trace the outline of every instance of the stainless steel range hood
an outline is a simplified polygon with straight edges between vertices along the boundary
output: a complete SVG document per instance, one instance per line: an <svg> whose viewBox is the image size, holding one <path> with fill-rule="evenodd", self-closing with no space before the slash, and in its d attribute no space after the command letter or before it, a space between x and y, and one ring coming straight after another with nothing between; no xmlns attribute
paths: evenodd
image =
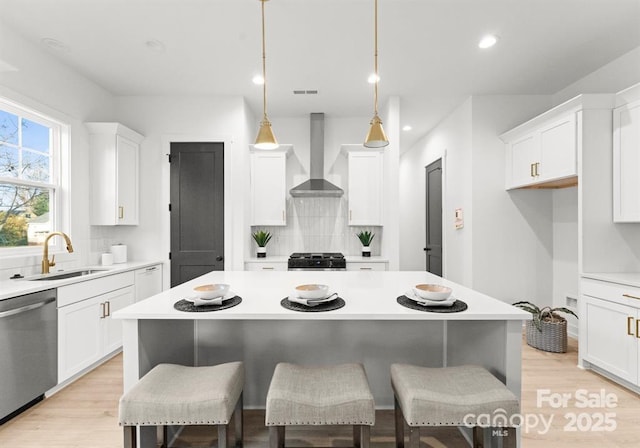
<svg viewBox="0 0 640 448"><path fill-rule="evenodd" d="M324 113L310 113L310 179L295 187L290 190L291 197L340 197L345 193L342 189L324 179Z"/></svg>

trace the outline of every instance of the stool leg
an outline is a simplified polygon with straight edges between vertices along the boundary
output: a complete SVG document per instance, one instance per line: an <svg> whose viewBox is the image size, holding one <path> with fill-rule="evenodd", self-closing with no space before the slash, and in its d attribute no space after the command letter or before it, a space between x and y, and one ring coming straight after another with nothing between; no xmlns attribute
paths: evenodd
<svg viewBox="0 0 640 448"><path fill-rule="evenodd" d="M473 448L483 448L484 444L484 433L483 428L478 426L474 426L473 429Z"/></svg>
<svg viewBox="0 0 640 448"><path fill-rule="evenodd" d="M235 418L235 435L236 447L239 448L243 447L243 393L241 393L236 406L234 420Z"/></svg>
<svg viewBox="0 0 640 448"><path fill-rule="evenodd" d="M135 426L123 426L124 448L137 448L137 435L136 437L137 427Z"/></svg>
<svg viewBox="0 0 640 448"><path fill-rule="evenodd" d="M363 448L369 448L370 446L370 426L366 425L361 425L360 428L360 447Z"/></svg>
<svg viewBox="0 0 640 448"><path fill-rule="evenodd" d="M420 427L418 427L410 426L410 434L409 447L412 448L419 448L420 440Z"/></svg>
<svg viewBox="0 0 640 448"><path fill-rule="evenodd" d="M284 448L285 436L285 426L269 426L269 448Z"/></svg>
<svg viewBox="0 0 640 448"><path fill-rule="evenodd" d="M503 448L516 448L517 444L517 428L513 427L509 427L511 428L502 428L503 432L506 431L507 435L503 437L502 442L502 444Z"/></svg>
<svg viewBox="0 0 640 448"><path fill-rule="evenodd" d="M396 448L404 448L404 417L401 408L397 399L394 393L394 399L395 421L395 434Z"/></svg>
<svg viewBox="0 0 640 448"><path fill-rule="evenodd" d="M228 425L217 425L218 433L218 448L227 448L228 444L227 443L227 431Z"/></svg>
<svg viewBox="0 0 640 448"><path fill-rule="evenodd" d="M361 448L361 425L353 425L352 430L353 428L353 443L354 447L359 448Z"/></svg>
<svg viewBox="0 0 640 448"><path fill-rule="evenodd" d="M166 425L161 425L163 426L156 426L156 438L157 442L159 442L161 448L167 448L168 446L168 429Z"/></svg>

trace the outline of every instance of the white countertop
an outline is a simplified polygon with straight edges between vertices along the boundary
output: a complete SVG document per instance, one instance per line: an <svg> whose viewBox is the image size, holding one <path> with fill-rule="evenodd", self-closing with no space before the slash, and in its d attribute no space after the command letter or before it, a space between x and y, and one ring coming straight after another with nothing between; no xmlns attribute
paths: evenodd
<svg viewBox="0 0 640 448"><path fill-rule="evenodd" d="M114 274L138 269L162 263L161 261L149 261L145 262L131 262L115 264L110 266L84 266L76 269L72 268L61 271L52 270L51 274L54 275L58 273L74 271L84 269L97 269L105 271L89 275L57 280L48 280L30 281L28 277L20 279L9 279L0 281L0 300L59 287L71 284L90 280Z"/></svg>
<svg viewBox="0 0 640 448"><path fill-rule="evenodd" d="M390 271L363 272L359 271L214 271L118 311L113 316L118 319L173 319L196 320L484 320L531 320L531 314L503 302L426 272ZM437 313L412 310L398 304L395 299L417 283L437 283L452 287L454 296L468 304L468 309L458 313ZM346 304L343 308L328 312L298 312L284 309L279 302L289 295L296 285L308 283L327 284L345 300ZM214 312L183 312L173 309L176 301L192 295L193 286L210 283L225 283L231 285L231 290L243 298L242 303L232 308Z"/></svg>
<svg viewBox="0 0 640 448"><path fill-rule="evenodd" d="M627 272L623 273L583 273L581 277L586 278L616 283L624 285L636 287L640 287L640 273L636 272Z"/></svg>

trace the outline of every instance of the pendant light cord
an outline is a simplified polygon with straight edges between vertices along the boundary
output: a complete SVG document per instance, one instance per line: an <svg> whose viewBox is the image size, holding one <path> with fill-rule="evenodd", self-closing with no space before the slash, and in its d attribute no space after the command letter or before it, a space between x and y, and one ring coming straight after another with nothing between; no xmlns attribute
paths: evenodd
<svg viewBox="0 0 640 448"><path fill-rule="evenodd" d="M268 121L267 116L267 104L266 81L266 61L265 38L265 2L269 0L261 0L262 18L262 61L263 83L263 109L264 121Z"/></svg>
<svg viewBox="0 0 640 448"><path fill-rule="evenodd" d="M374 3L374 71L375 75L374 90L374 115L377 116L378 114L378 84L379 80L378 71L378 0L375 0Z"/></svg>

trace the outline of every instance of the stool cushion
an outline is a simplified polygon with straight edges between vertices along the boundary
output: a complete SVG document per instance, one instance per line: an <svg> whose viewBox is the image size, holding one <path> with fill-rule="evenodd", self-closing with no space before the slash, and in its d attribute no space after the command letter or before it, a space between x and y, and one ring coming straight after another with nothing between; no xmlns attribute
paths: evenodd
<svg viewBox="0 0 640 448"><path fill-rule="evenodd" d="M139 425L204 424L228 424L243 388L244 378L244 367L242 362L233 362L214 366L192 367L170 364L159 364L150 371L128 392L119 400L119 424L129 426Z"/></svg>
<svg viewBox="0 0 640 448"><path fill-rule="evenodd" d="M331 366L303 366L280 362L275 369L267 395L266 408L266 426L304 425L373 425L375 421L374 399L370 391L364 368L361 364L354 363Z"/></svg>
<svg viewBox="0 0 640 448"><path fill-rule="evenodd" d="M501 414L505 416L506 422L514 414L519 412L518 398L501 382L483 367L469 365L443 368L429 368L403 364L391 364L391 383L406 420L410 426L449 426L476 425L478 414L489 414L490 418L485 420L494 421L494 416Z"/></svg>

